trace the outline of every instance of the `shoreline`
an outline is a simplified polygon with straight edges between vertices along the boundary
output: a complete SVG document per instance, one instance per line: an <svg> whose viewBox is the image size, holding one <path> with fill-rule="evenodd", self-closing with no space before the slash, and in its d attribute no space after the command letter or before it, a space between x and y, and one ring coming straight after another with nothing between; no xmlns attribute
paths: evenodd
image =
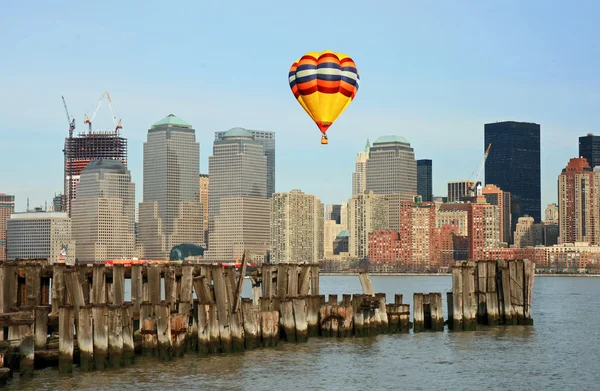
<svg viewBox="0 0 600 391"><path fill-rule="evenodd" d="M369 273L370 276L408 276L412 277L419 276L442 277L450 277L453 275L449 273L406 273L392 272L390 273ZM580 277L599 278L600 274L554 274L542 273L540 274L536 273L534 277ZM357 272L320 272L319 274L322 276L357 276L360 274Z"/></svg>

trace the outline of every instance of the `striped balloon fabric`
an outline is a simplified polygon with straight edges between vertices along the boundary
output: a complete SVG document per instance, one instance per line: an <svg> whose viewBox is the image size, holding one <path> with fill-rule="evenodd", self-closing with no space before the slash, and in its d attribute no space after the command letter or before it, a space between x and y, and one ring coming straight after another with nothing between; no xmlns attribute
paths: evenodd
<svg viewBox="0 0 600 391"><path fill-rule="evenodd" d="M317 125L322 133L322 144L327 144L326 132L331 125L348 106L354 98L358 90L360 80L356 65L352 59L347 55L330 51L319 52L309 52L292 64L289 73L289 84L292 91L297 100Z"/></svg>

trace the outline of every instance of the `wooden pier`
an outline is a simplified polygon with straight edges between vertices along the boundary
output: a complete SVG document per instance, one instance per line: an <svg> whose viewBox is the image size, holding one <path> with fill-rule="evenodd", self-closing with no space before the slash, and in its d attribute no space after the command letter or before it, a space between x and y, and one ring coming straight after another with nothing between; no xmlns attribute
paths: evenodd
<svg viewBox="0 0 600 391"><path fill-rule="evenodd" d="M324 296L319 293L319 270L317 265L293 264L264 264L251 274L252 298L242 298L241 294L246 268L245 261L239 273L234 266L187 264L152 264L124 266L47 264L45 260L21 260L0 263L0 385L17 372L21 378L31 377L34 369L52 366L64 373L71 373L75 365L84 371L99 370L133 365L137 355L152 356L159 360L171 360L186 354L208 355L275 346L283 342L302 343L313 337L366 337L380 334L434 331L443 331L446 323L451 331L471 330L480 325L531 325L531 295L535 265L528 261L458 262L452 270L452 292L447 292L449 321L444 322L441 292L415 293L413 299L413 321L410 322L410 305L403 302L402 294L396 294L388 304L385 293L375 293L368 274L364 272L359 275L363 293ZM125 301L125 279L130 279L131 300Z"/></svg>

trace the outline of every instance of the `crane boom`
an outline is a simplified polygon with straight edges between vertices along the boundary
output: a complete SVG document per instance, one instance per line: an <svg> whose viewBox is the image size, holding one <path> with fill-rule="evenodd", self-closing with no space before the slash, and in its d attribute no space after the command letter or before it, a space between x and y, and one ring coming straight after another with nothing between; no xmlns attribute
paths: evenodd
<svg viewBox="0 0 600 391"><path fill-rule="evenodd" d="M92 131L92 124L99 109L103 101L104 96L106 96L108 101L112 116L113 123L115 127L115 132L122 128L121 124L121 120L117 120L115 113L114 106L112 105L112 101L108 92L104 92L101 96L96 105L91 118L87 116L87 114L84 115L84 123L89 125L89 130Z"/></svg>
<svg viewBox="0 0 600 391"><path fill-rule="evenodd" d="M491 142L486 149L484 156L477 171L473 174L475 174L473 182L469 191L471 197L474 197L478 181L480 176L483 169L491 148Z"/></svg>

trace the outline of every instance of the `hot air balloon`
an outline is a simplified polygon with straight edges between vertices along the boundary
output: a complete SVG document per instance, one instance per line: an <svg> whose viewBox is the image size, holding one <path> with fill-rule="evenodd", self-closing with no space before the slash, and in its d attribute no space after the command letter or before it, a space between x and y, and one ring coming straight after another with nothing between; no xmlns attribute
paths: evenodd
<svg viewBox="0 0 600 391"><path fill-rule="evenodd" d="M327 131L331 125L348 106L354 98L358 90L360 78L354 61L347 55L330 51L322 52L309 52L293 63L289 71L289 84L292 91L297 100L317 125L322 134L321 144L328 144Z"/></svg>

